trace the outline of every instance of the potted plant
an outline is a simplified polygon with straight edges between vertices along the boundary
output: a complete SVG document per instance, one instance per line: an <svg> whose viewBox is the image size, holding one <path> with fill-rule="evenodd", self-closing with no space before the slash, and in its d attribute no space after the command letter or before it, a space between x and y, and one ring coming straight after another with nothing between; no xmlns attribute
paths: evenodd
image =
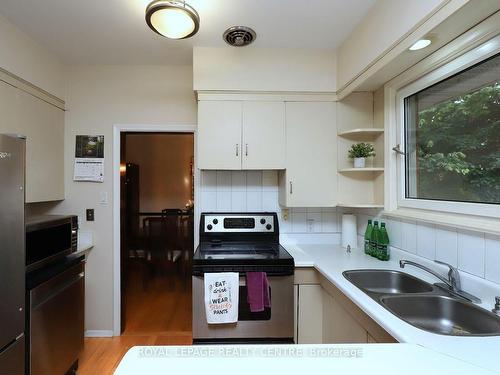
<svg viewBox="0 0 500 375"><path fill-rule="evenodd" d="M354 159L354 168L365 168L365 161L367 157L371 157L376 155L373 145L369 143L358 143L352 145L348 152L348 157Z"/></svg>

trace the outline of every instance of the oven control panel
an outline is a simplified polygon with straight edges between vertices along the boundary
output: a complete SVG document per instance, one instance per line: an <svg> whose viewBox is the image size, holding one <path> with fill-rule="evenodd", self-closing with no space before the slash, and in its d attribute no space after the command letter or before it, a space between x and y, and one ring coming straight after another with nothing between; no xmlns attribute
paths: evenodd
<svg viewBox="0 0 500 375"><path fill-rule="evenodd" d="M272 233L275 229L275 215L267 213L261 214L233 214L229 215L221 214L202 214L202 230L206 233L223 233L234 232L253 233L257 232Z"/></svg>

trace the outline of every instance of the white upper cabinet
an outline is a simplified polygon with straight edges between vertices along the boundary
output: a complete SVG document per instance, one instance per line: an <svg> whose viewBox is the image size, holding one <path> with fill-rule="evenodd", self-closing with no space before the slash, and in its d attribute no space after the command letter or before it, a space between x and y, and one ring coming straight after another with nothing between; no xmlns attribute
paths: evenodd
<svg viewBox="0 0 500 375"><path fill-rule="evenodd" d="M27 136L26 145L26 203L61 200L65 198L64 183L64 111L36 97L21 91L20 96L21 111L20 116L19 131Z"/></svg>
<svg viewBox="0 0 500 375"><path fill-rule="evenodd" d="M286 135L285 126L285 106L284 102L262 102L248 101L243 103L243 131L242 135L243 143L242 169L285 169L285 139Z"/></svg>
<svg viewBox="0 0 500 375"><path fill-rule="evenodd" d="M198 168L203 169L235 170L244 169L285 169L285 111L283 102L245 101L208 100L199 102L198 109Z"/></svg>
<svg viewBox="0 0 500 375"><path fill-rule="evenodd" d="M241 162L242 144L241 140L242 128L242 101L199 101L198 106L198 164L198 168L205 169L237 170L241 168Z"/></svg>
<svg viewBox="0 0 500 375"><path fill-rule="evenodd" d="M280 192L279 197L280 205L287 207L331 207L337 204L337 161L336 136L337 132L336 125L336 104L332 102L286 102L286 152L287 156L286 171L280 172Z"/></svg>
<svg viewBox="0 0 500 375"><path fill-rule="evenodd" d="M61 200L65 198L64 189L64 111L38 98L8 84L0 82L0 113L2 117L0 124L0 133L14 133L26 136L26 203Z"/></svg>

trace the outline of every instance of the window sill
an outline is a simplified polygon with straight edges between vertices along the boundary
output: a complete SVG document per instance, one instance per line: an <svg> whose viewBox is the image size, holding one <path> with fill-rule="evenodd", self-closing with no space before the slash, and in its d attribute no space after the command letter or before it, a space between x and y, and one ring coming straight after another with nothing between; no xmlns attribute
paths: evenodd
<svg viewBox="0 0 500 375"><path fill-rule="evenodd" d="M455 214L443 212L431 211L415 209L399 209L391 211L383 211L382 216L411 220L416 220L427 223L439 225L446 227L456 228L471 231L500 235L500 219L477 216L473 215Z"/></svg>

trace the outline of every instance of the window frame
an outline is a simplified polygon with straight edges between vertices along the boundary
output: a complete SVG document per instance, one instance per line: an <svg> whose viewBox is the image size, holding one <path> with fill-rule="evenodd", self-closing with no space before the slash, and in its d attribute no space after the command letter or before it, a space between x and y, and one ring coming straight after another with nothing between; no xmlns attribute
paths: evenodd
<svg viewBox="0 0 500 375"><path fill-rule="evenodd" d="M473 49L466 52L433 70L413 80L408 84L395 90L396 131L396 141L404 152L405 144L405 108L404 99L422 90L461 72L499 53L500 51L500 35ZM396 167L397 201L397 209L415 209L439 212L480 216L490 218L500 218L500 204L495 204L434 200L430 200L406 197L406 165L404 156L397 156Z"/></svg>

